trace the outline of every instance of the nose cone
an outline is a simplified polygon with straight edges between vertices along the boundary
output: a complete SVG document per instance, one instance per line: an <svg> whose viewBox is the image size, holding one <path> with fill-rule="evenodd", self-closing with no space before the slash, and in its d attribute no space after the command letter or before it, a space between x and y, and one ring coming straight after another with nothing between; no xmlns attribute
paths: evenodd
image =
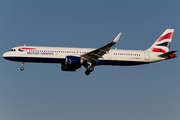
<svg viewBox="0 0 180 120"><path fill-rule="evenodd" d="M7 52L5 53L1 56L5 59L6 59L10 56L9 55Z"/></svg>

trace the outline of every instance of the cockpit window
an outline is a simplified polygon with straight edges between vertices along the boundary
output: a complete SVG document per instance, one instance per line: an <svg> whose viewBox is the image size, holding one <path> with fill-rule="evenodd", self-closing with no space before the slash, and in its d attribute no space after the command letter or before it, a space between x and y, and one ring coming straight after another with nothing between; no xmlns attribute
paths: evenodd
<svg viewBox="0 0 180 120"><path fill-rule="evenodd" d="M8 51L16 51L16 49L11 49Z"/></svg>

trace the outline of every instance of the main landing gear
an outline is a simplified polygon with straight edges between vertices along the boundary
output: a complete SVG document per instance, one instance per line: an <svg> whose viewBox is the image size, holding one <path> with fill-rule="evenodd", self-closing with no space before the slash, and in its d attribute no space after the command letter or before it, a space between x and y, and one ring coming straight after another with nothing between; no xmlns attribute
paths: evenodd
<svg viewBox="0 0 180 120"><path fill-rule="evenodd" d="M87 65L86 68L85 74L87 75L91 74L89 73L91 72L95 69L94 68L93 66L90 66L89 69Z"/></svg>
<svg viewBox="0 0 180 120"><path fill-rule="evenodd" d="M24 64L26 63L22 62L22 67L20 69L22 72L24 69Z"/></svg>

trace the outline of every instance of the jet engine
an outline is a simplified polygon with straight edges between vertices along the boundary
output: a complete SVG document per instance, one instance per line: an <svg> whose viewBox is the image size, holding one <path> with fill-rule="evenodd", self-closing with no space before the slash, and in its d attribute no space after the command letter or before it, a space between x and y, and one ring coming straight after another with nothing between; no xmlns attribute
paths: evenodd
<svg viewBox="0 0 180 120"><path fill-rule="evenodd" d="M66 56L65 63L62 63L61 66L62 71L74 71L79 68L80 68L83 62L84 61L80 58L82 57L70 56Z"/></svg>

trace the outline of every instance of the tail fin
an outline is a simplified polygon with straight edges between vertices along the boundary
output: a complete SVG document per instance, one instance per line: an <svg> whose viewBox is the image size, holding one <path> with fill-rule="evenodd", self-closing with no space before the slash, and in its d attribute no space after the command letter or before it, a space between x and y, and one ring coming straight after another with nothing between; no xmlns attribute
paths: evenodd
<svg viewBox="0 0 180 120"><path fill-rule="evenodd" d="M172 38L173 37L174 29L166 29L164 32L156 41L148 50L148 51L159 52L165 53L169 52L169 49Z"/></svg>

